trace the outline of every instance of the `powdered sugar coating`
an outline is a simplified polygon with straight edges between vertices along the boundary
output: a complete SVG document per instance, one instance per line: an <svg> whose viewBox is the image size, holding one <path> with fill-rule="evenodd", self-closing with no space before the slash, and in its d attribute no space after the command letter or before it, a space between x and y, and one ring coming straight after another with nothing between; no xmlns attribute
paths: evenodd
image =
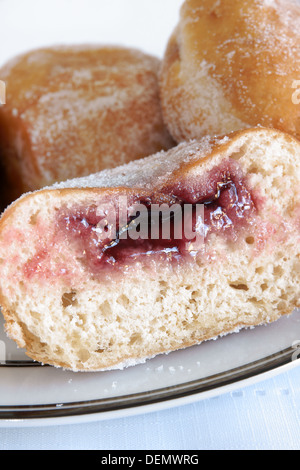
<svg viewBox="0 0 300 470"><path fill-rule="evenodd" d="M1 69L1 78L7 83L7 106L0 108L0 138L3 156L11 188L15 188L14 199L23 192L38 189L52 183L114 167L132 160L172 147L174 143L163 122L159 94L158 73L160 66L160 60L135 49L86 45L80 46L60 46L33 51L14 59Z"/></svg>
<svg viewBox="0 0 300 470"><path fill-rule="evenodd" d="M300 134L300 108L294 104L292 99L294 81L298 79L300 67L300 3L296 0L247 0L239 3L234 0L186 0L182 8L180 22L170 40L165 56L162 73L162 100L165 119L174 138L178 141L200 137L206 134L222 134L248 127L261 125L286 131L299 138Z"/></svg>
<svg viewBox="0 0 300 470"><path fill-rule="evenodd" d="M78 178L53 185L51 189L80 188L101 188L124 187L132 188L137 187L148 189L152 189L154 185L163 184L164 181L185 163L189 163L201 159L201 156L206 157L212 150L217 140L208 136L199 141L193 141L186 143L182 143L166 152L162 151L154 155L134 161L114 169L110 169L94 174L82 178ZM220 138L219 143L225 143L227 138Z"/></svg>

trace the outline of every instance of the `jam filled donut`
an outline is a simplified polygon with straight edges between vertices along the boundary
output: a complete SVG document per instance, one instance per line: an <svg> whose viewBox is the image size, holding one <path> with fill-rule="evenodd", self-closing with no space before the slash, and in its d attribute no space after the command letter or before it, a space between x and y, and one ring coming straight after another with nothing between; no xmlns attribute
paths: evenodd
<svg viewBox="0 0 300 470"><path fill-rule="evenodd" d="M180 21L169 41L164 58L161 79L161 95L165 120L172 135L178 142L207 135L216 135L259 125L275 128L287 132L300 140L300 106L293 98L296 92L295 88L300 77L300 2L296 0L186 0L182 7Z"/></svg>
<svg viewBox="0 0 300 470"><path fill-rule="evenodd" d="M6 210L0 222L0 302L6 321L6 332L35 360L67 369L93 371L134 365L158 354L180 349L248 327L272 322L299 307L300 281L300 142L289 135L275 130L259 128L237 132L225 137L182 143L168 151L84 178L75 179L23 196Z"/></svg>
<svg viewBox="0 0 300 470"><path fill-rule="evenodd" d="M6 177L10 192L10 199L16 198L23 192L38 189L55 182L86 175L107 168L113 167L173 146L173 142L163 123L159 94L158 72L160 65L160 60L136 50L122 48L83 46L67 46L32 51L11 61L0 70L0 78L6 82L6 105L0 107L0 152L6 171Z"/></svg>

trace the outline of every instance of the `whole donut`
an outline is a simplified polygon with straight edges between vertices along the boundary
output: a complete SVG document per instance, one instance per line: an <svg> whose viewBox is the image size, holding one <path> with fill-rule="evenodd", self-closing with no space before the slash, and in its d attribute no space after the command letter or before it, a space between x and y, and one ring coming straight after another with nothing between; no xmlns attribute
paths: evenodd
<svg viewBox="0 0 300 470"><path fill-rule="evenodd" d="M199 138L207 134L223 134L243 128L260 125L280 129L300 139L300 1L294 0L186 0L181 9L180 20L168 43L161 72L161 95L164 117L170 131L177 142L193 138Z"/></svg>
<svg viewBox="0 0 300 470"><path fill-rule="evenodd" d="M6 197L12 200L24 192L38 189L56 182L97 172L106 168L111 168L171 147L174 143L163 121L159 91L159 72L161 61L157 58L134 49L111 46L76 45L53 47L31 51L13 59L0 70L0 77L6 84L6 104L0 107L0 153L6 176L7 186Z"/></svg>

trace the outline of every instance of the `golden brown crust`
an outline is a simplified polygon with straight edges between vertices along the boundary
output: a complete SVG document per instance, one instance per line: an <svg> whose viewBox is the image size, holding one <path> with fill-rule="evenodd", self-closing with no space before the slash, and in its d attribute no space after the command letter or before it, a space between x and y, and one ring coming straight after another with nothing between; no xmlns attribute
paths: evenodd
<svg viewBox="0 0 300 470"><path fill-rule="evenodd" d="M161 79L161 93L165 120L173 136L178 142L190 138L199 138L206 134L217 134L226 133L243 127L260 125L281 130L300 138L300 106L293 101L294 87L300 70L300 4L293 0L275 0L271 3L264 0L248 0L241 2L222 0L214 3L209 0L186 0L182 8L180 22L169 42L164 58Z"/></svg>
<svg viewBox="0 0 300 470"><path fill-rule="evenodd" d="M35 190L55 182L86 175L155 153L160 150L170 148L174 144L163 122L159 96L158 73L160 61L156 58L135 50L115 47L70 46L37 50L14 59L1 69L1 79L6 82L7 94L7 105L0 107L0 154L6 169L9 195L10 201L27 191Z"/></svg>

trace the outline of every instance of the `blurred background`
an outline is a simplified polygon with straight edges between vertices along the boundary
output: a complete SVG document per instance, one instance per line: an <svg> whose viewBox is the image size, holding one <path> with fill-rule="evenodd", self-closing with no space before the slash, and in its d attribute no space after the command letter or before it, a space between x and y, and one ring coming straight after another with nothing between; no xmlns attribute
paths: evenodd
<svg viewBox="0 0 300 470"><path fill-rule="evenodd" d="M139 48L145 52L162 57L167 41L178 20L179 10L183 0L53 0L0 0L0 16L1 20L0 37L0 66L15 55L38 47L61 44L92 43L122 45Z"/></svg>

